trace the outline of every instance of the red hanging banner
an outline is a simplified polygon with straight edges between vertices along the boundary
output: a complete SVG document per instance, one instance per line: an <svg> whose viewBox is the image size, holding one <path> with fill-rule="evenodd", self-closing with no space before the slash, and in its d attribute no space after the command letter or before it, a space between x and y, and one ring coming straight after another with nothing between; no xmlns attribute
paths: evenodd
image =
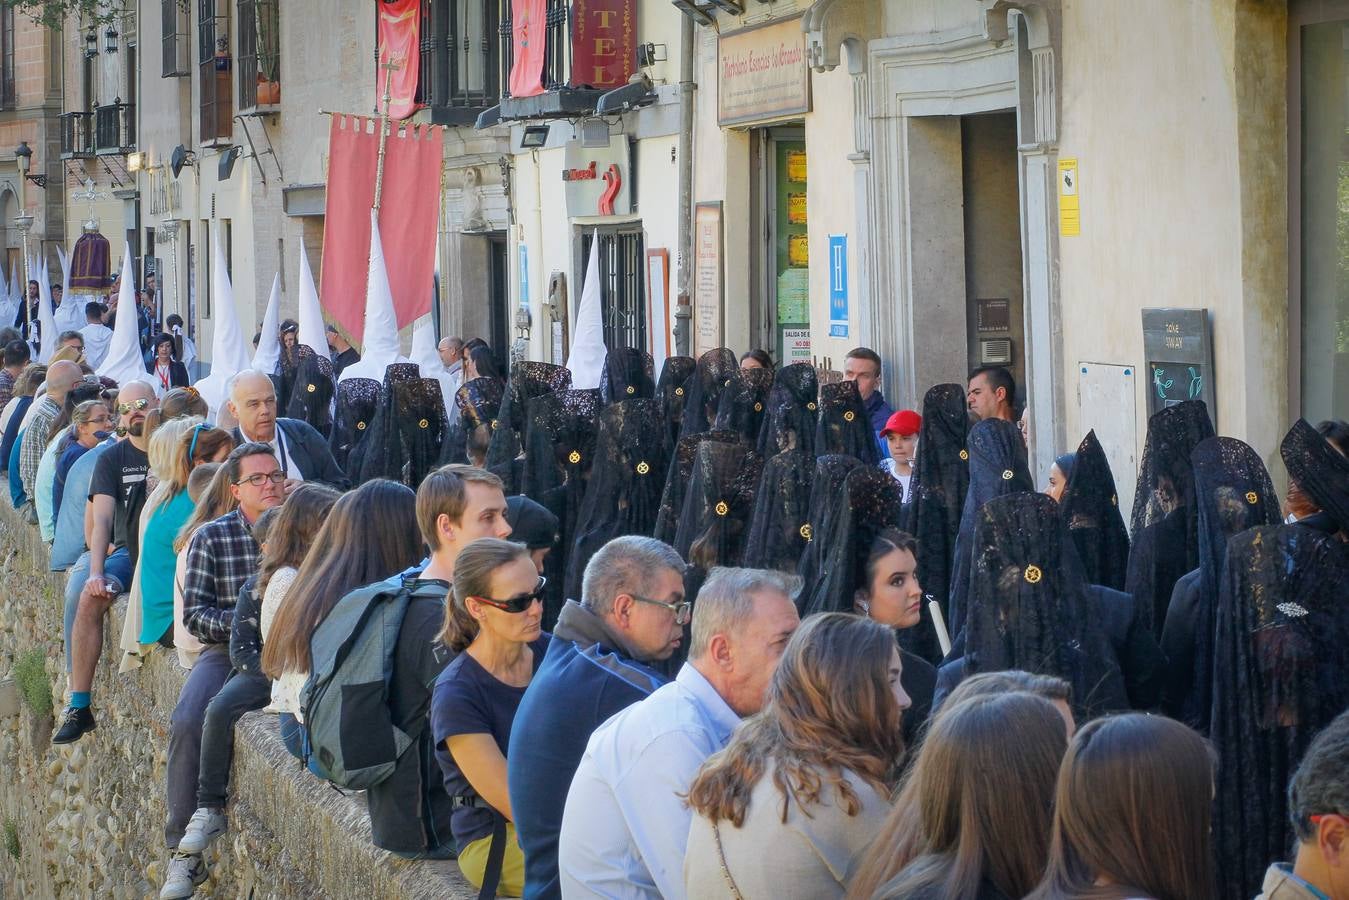
<svg viewBox="0 0 1349 900"><path fill-rule="evenodd" d="M547 38L546 13L546 0L511 0L513 59L509 80L509 90L512 97L527 97L536 96L544 92L542 78Z"/></svg>
<svg viewBox="0 0 1349 900"><path fill-rule="evenodd" d="M379 225L398 326L402 328L429 311L434 272L444 129L439 126L394 126L387 139ZM370 209L373 205L379 141L378 121L362 117L333 115L330 133L329 162L320 286L321 305L358 341L362 339L370 243Z"/></svg>
<svg viewBox="0 0 1349 900"><path fill-rule="evenodd" d="M571 25L572 33L572 57L571 86L610 89L623 86L636 70L636 0L573 0Z"/></svg>
<svg viewBox="0 0 1349 900"><path fill-rule="evenodd" d="M378 28L379 66L376 71L376 97L382 102L388 77L391 99L388 114L393 119L401 120L411 115L418 108L415 100L419 73L419 44L421 19L420 0L392 0L392 2L378 2ZM391 62L396 66L389 79L389 71L384 67Z"/></svg>

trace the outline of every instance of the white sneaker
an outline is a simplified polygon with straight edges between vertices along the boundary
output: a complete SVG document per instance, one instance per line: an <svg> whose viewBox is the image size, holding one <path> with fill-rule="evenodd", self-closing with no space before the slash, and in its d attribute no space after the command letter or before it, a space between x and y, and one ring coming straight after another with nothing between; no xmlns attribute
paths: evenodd
<svg viewBox="0 0 1349 900"><path fill-rule="evenodd" d="M160 900L184 900L193 896L196 887L206 880L208 872L202 856L198 854L174 853L169 863L166 879L159 895Z"/></svg>
<svg viewBox="0 0 1349 900"><path fill-rule="evenodd" d="M227 830L227 818L223 811L203 807L197 809L192 816L178 845L178 852L188 854L200 854Z"/></svg>

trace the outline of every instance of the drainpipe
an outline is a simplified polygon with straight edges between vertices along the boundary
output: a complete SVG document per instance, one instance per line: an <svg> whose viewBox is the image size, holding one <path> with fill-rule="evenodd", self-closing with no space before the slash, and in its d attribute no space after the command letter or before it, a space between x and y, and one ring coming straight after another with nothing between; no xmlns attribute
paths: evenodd
<svg viewBox="0 0 1349 900"><path fill-rule="evenodd" d="M686 15L681 17L681 65L679 91L680 113L680 131L678 148L679 164L679 227L677 297L674 328L675 351L677 355L689 355L691 314L690 291L692 264L692 206L694 90L694 46L695 32L693 20Z"/></svg>

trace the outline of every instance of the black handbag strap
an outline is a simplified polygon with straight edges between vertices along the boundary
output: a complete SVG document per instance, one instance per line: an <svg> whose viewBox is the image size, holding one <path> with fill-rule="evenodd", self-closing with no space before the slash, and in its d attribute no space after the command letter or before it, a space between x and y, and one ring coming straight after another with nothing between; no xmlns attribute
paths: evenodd
<svg viewBox="0 0 1349 900"><path fill-rule="evenodd" d="M492 900L495 896L502 872L506 841L506 820L500 813L492 809L493 827L481 890L478 896L479 900Z"/></svg>

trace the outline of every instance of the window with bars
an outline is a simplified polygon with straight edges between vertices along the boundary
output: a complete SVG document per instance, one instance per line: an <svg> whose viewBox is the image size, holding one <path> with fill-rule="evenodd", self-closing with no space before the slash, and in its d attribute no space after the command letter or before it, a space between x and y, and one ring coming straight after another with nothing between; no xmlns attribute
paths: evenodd
<svg viewBox="0 0 1349 900"><path fill-rule="evenodd" d="M210 142L231 136L232 130L233 104L230 73L231 63L229 41L228 0L198 0L198 18L199 123L201 141Z"/></svg>
<svg viewBox="0 0 1349 900"><path fill-rule="evenodd" d="M498 3L494 0L431 0L422 4L418 102L432 109L432 121L442 124L460 124L472 122L480 110L495 104L499 93L498 41Z"/></svg>
<svg viewBox="0 0 1349 900"><path fill-rule="evenodd" d="M0 107L11 109L15 107L17 102L16 69L15 64L15 11L12 6L6 5L0 9Z"/></svg>
<svg viewBox="0 0 1349 900"><path fill-rule="evenodd" d="M190 53L191 48L188 12L178 0L161 0L161 26L162 58L161 77L183 77L191 74Z"/></svg>
<svg viewBox="0 0 1349 900"><path fill-rule="evenodd" d="M641 230L599 232L599 264L601 287L601 309L605 347L634 347L647 350L647 319L644 272L644 242ZM589 232L582 234L582 267L588 264L592 236Z"/></svg>
<svg viewBox="0 0 1349 900"><path fill-rule="evenodd" d="M274 106L280 102L280 79L279 12L277 0L238 0L239 45L238 68L239 105L242 110L261 106Z"/></svg>

